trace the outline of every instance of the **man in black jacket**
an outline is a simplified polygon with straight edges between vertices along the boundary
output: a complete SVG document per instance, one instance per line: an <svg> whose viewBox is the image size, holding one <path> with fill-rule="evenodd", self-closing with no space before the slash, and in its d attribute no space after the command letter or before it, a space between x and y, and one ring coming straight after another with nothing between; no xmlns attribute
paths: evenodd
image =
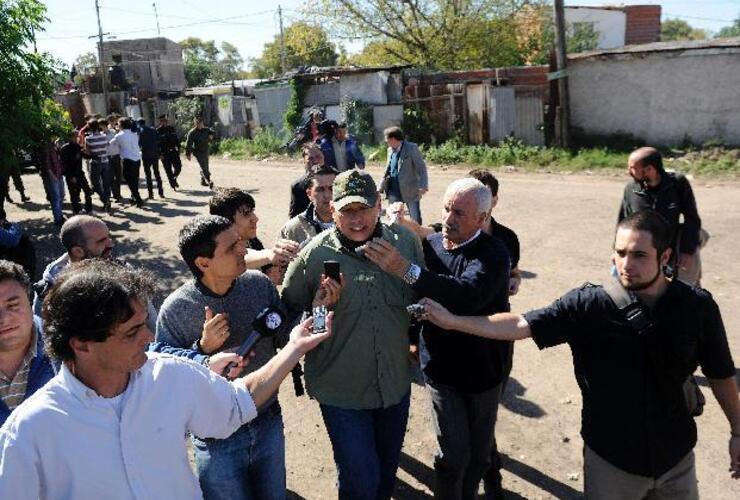
<svg viewBox="0 0 740 500"><path fill-rule="evenodd" d="M670 225L672 257L668 265L672 270L673 276L690 285L698 284L701 277L700 248L701 221L699 217L693 192L688 179L681 174L664 171L661 153L651 147L642 147L630 154L628 161L628 171L633 180L626 185L618 217L619 222L634 213L647 209L655 210L663 216ZM683 215L683 222L679 221Z"/></svg>
<svg viewBox="0 0 740 500"><path fill-rule="evenodd" d="M156 130L159 135L159 150L164 170L168 178L171 188L176 191L179 187L177 179L181 172L182 166L180 155L180 143L175 128L168 124L167 116L163 114L158 117L159 125Z"/></svg>
<svg viewBox="0 0 740 500"><path fill-rule="evenodd" d="M159 163L158 159L159 153L159 142L160 140L158 132L152 127L147 125L144 119L138 119L139 145L141 149L143 166L145 173L149 199L153 199L153 193L152 170L157 183L158 194L160 198L164 198L163 186L159 168Z"/></svg>
<svg viewBox="0 0 740 500"><path fill-rule="evenodd" d="M476 497L479 483L490 464L490 453L493 445L497 409L504 372L504 361L509 349L506 343L470 337L453 330L447 330L426 323L421 331L420 346L421 365L432 397L434 425L439 448L434 461L435 475L435 498L472 499ZM491 191L477 179L465 178L452 182L444 195L445 216L442 232L431 235L422 240L426 270L409 263L387 242L373 240L364 247L366 257L385 271L402 279L420 295L434 298L461 315L477 315L481 311L509 311L508 294L510 258L503 242L483 232L480 228L489 215L492 202Z"/></svg>

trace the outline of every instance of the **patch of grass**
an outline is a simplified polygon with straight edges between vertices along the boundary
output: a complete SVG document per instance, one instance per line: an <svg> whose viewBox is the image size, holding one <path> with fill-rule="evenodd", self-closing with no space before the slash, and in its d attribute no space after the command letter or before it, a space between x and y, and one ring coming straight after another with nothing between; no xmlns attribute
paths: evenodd
<svg viewBox="0 0 740 500"><path fill-rule="evenodd" d="M221 141L218 147L218 154L224 155L228 154L229 158L234 160L253 159L260 159L274 155L285 154L285 150L284 146L287 140L286 135L275 132L273 128L267 127L258 131L255 135L253 139L237 138L226 138Z"/></svg>

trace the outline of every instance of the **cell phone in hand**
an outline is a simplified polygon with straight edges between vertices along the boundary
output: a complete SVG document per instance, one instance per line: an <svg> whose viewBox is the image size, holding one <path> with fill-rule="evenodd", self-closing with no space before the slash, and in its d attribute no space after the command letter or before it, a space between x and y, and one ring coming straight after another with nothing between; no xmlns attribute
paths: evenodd
<svg viewBox="0 0 740 500"><path fill-rule="evenodd" d="M326 332L326 320L327 310L325 306L317 306L313 308L313 327L312 329L314 334Z"/></svg>
<svg viewBox="0 0 740 500"><path fill-rule="evenodd" d="M324 274L328 277L334 280L338 283L340 283L340 264L338 261L328 260L324 262Z"/></svg>

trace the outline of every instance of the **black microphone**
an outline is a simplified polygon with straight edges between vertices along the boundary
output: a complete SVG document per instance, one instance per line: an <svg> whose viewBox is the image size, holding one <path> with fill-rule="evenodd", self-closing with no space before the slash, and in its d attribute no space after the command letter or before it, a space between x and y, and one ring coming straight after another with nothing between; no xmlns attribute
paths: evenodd
<svg viewBox="0 0 740 500"><path fill-rule="evenodd" d="M247 356L255 347L258 341L264 338L274 336L284 322L284 317L282 313L274 307L271 306L264 309L257 315L252 323L253 330L239 346L235 352L242 357ZM237 366L237 362L230 362L221 374L226 377L233 367Z"/></svg>

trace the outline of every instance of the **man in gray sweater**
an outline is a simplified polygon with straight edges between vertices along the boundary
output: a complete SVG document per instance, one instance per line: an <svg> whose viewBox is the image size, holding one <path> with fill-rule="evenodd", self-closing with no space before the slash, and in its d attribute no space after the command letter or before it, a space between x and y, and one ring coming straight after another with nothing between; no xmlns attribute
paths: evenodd
<svg viewBox="0 0 740 500"><path fill-rule="evenodd" d="M173 292L163 303L157 321L156 341L176 347L189 348L207 354L233 349L241 344L251 332L254 319L266 307L282 308L277 291L268 277L258 271L247 271L244 260L246 245L232 222L222 216L198 216L185 225L179 234L179 249L194 278ZM258 408L258 417L242 427L226 439L203 439L193 436L196 469L205 500L241 498L285 499L285 452L282 417L277 397L273 396ZM288 332L286 328L272 338L264 338L257 343L254 356L242 375L260 368L274 355L275 348L282 345ZM317 300L328 305L338 297L339 287L328 283L321 293L317 293Z"/></svg>

